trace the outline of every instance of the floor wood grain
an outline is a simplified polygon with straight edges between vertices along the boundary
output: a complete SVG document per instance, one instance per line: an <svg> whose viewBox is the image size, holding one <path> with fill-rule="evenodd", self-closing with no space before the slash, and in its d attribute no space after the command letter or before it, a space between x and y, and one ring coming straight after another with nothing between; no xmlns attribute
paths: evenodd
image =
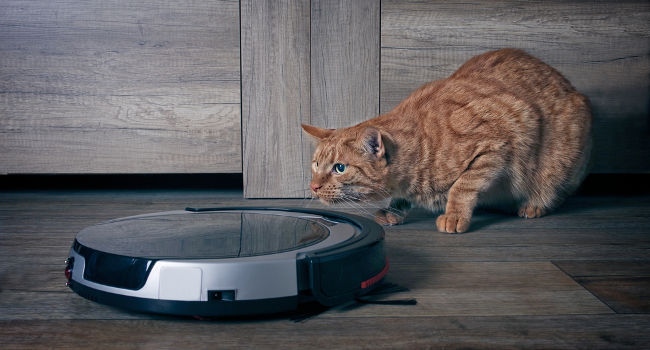
<svg viewBox="0 0 650 350"><path fill-rule="evenodd" d="M554 262L557 266L615 311L619 313L650 313L650 264L646 261L568 261Z"/></svg>
<svg viewBox="0 0 650 350"><path fill-rule="evenodd" d="M263 349L275 348L286 349L444 349L466 348L477 349L526 349L533 348L556 349L643 349L650 341L647 315L632 315L582 316L459 317L427 317L413 318L403 317L374 319L370 318L334 319L316 318L300 324L282 320L253 320L209 322L182 320L63 320L0 321L0 336L3 340L3 347L10 349L66 349L83 348L91 344L96 349L212 349L216 348Z"/></svg>
<svg viewBox="0 0 650 350"><path fill-rule="evenodd" d="M478 212L470 232L457 236L434 231L435 214L415 210L403 226L386 227L386 249L392 265L386 280L408 288L408 292L378 297L382 299L417 299L418 305L343 305L298 323L291 322L289 315L206 321L130 312L94 303L76 295L64 286L63 263L75 235L82 228L111 218L195 206L209 207L231 205L322 207L311 200L246 200L240 191L58 191L0 192L0 349L75 349L89 344L104 349L239 348L367 348L378 349L410 348L581 348L640 349L650 343L650 317L648 289L650 258L650 196L616 197L585 196L572 198L555 213L541 219L529 220L494 212ZM364 214L350 208L337 208L342 211Z"/></svg>

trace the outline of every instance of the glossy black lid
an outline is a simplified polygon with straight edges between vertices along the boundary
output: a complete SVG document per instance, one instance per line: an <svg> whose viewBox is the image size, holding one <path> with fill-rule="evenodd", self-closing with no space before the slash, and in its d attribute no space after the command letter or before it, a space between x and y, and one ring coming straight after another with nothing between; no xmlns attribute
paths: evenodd
<svg viewBox="0 0 650 350"><path fill-rule="evenodd" d="M172 212L126 218L114 220L89 227L79 232L76 239L79 244L97 251L128 257L151 259L175 258L186 259L226 258L245 257L278 253L302 248L318 243L328 237L329 233L326 223L314 219L268 213L239 211L209 211L205 212Z"/></svg>

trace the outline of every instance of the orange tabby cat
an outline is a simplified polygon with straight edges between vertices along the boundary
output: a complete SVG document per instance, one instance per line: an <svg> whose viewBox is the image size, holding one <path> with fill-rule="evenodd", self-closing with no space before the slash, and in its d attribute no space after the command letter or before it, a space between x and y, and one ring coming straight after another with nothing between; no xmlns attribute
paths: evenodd
<svg viewBox="0 0 650 350"><path fill-rule="evenodd" d="M313 196L326 203L393 197L388 208L377 212L375 220L383 224L400 224L412 205L445 212L435 221L439 231L452 233L468 231L474 208L478 205L514 206L520 216L530 218L542 216L558 205L579 186L585 175L591 146L590 136L591 114L588 99L577 91L562 75L550 66L520 50L503 49L476 56L465 63L449 78L429 83L416 90L390 112L348 128L324 129L303 124L303 129L319 141L313 157L311 189Z"/></svg>

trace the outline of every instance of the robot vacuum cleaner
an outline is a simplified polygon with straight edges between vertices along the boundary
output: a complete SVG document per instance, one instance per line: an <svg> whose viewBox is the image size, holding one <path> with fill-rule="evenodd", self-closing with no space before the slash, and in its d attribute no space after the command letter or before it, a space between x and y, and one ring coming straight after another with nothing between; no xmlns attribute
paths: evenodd
<svg viewBox="0 0 650 350"><path fill-rule="evenodd" d="M332 306L352 300L369 292L388 272L388 263L384 250L384 232L381 226L366 218L331 211L283 208L230 207L226 208L195 208L134 216L112 220L83 229L77 234L66 263L65 274L70 288L79 295L96 302L142 312L196 316L229 316L274 313L295 310L302 303L315 301L325 306Z"/></svg>

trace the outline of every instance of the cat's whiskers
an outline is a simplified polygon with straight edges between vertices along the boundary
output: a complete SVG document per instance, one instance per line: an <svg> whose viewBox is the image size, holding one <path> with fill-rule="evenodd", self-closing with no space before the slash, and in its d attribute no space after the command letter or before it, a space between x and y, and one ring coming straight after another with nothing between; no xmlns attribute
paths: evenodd
<svg viewBox="0 0 650 350"><path fill-rule="evenodd" d="M344 194L338 198L337 204L342 202L346 204L346 208L352 209L360 213L366 214L372 217L372 216L376 215L370 211L373 209L388 212L402 220L404 217L403 213L399 210L395 208L391 208L389 204L392 196L388 190L380 187L357 185L350 186L345 187L340 191Z"/></svg>
<svg viewBox="0 0 650 350"><path fill-rule="evenodd" d="M390 203L392 196L388 190L378 187L374 188L371 188L380 198L372 200L361 200L361 202L366 204L373 208L392 214L400 219L404 219L404 213L400 210L396 208L391 207Z"/></svg>
<svg viewBox="0 0 650 350"><path fill-rule="evenodd" d="M387 196L380 198L382 199L371 200L355 197L345 197L346 201L353 209L357 209L357 211L361 211L373 217L375 214L371 213L371 209L379 210L381 211L390 213L400 219L404 218L403 212L395 208L391 208L388 204L383 201L391 199L387 191L384 191Z"/></svg>
<svg viewBox="0 0 650 350"><path fill-rule="evenodd" d="M350 199L348 199L344 197L340 198L347 203L350 207L350 208L355 210L359 213L363 215L374 216L374 214L372 213L367 209L362 206L358 203Z"/></svg>
<svg viewBox="0 0 650 350"><path fill-rule="evenodd" d="M390 205L385 203L384 201L390 198L384 198L384 199L377 201L362 201L366 206L372 208L385 212L390 213L393 215L402 219L404 218L403 212L395 208L390 207Z"/></svg>
<svg viewBox="0 0 650 350"><path fill-rule="evenodd" d="M315 198L313 197L311 197L307 203L305 203L307 204L302 206L309 209L312 205Z"/></svg>
<svg viewBox="0 0 650 350"><path fill-rule="evenodd" d="M311 193L311 189L303 189L295 190L295 192L303 192L303 198L299 206L307 208L315 205L314 199L319 199L327 204L342 209L349 209L363 216L375 217L374 211L381 211L389 213L401 219L404 217L403 213L399 210L395 208L391 208L389 204L390 203L391 195L389 191L379 186L349 185L337 190L322 190L315 196ZM312 194L310 197L306 196Z"/></svg>
<svg viewBox="0 0 650 350"><path fill-rule="evenodd" d="M309 188L305 188L303 189L298 189L290 192L290 193L294 193L298 192L302 193L302 199L299 204L298 206L301 207L309 207L310 205L313 201L314 197L312 196Z"/></svg>

